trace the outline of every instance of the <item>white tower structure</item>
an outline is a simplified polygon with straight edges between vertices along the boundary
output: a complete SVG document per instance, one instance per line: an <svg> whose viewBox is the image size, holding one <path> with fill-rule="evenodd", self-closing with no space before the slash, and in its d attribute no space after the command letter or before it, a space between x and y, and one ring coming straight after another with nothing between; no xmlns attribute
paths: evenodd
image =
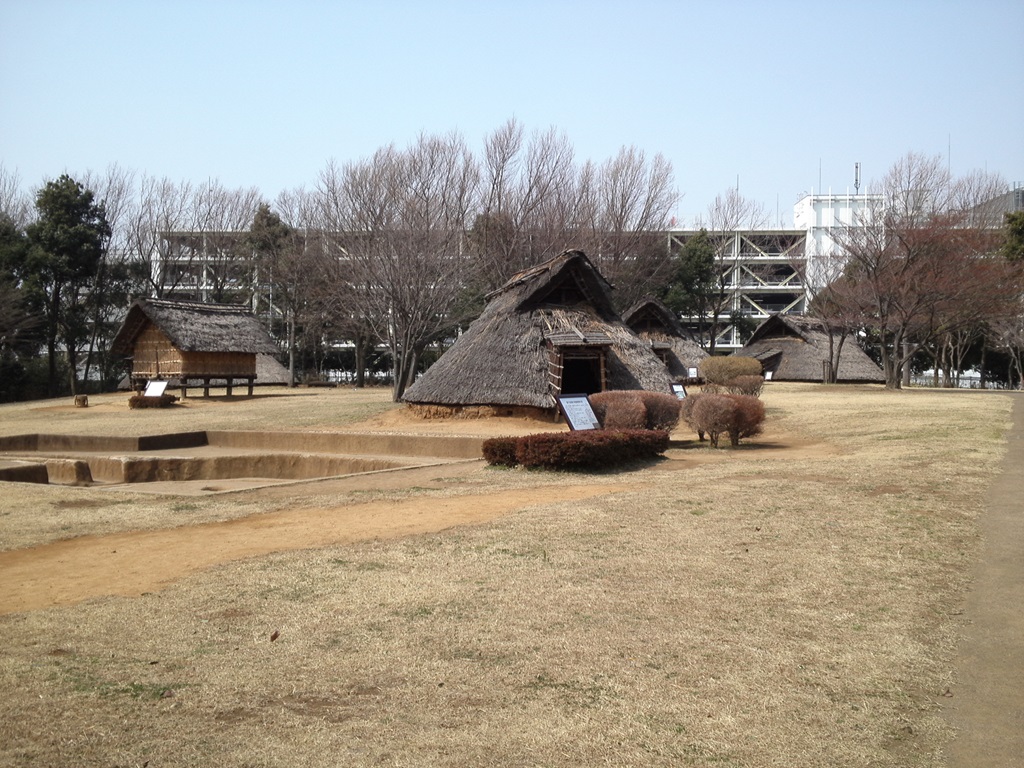
<svg viewBox="0 0 1024 768"><path fill-rule="evenodd" d="M846 229L865 225L880 202L882 196L848 191L836 195L831 190L826 194L809 194L800 199L794 207L794 227L806 233L805 247L807 291L811 295L836 276L831 274L839 248L837 240Z"/></svg>

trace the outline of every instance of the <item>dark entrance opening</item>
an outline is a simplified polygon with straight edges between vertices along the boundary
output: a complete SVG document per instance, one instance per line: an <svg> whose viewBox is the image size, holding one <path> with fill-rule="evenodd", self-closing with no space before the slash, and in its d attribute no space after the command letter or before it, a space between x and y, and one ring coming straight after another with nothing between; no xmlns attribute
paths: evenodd
<svg viewBox="0 0 1024 768"><path fill-rule="evenodd" d="M563 358L563 364L561 390L562 394L592 394L602 391L602 364L601 357L599 352L580 354L566 354Z"/></svg>

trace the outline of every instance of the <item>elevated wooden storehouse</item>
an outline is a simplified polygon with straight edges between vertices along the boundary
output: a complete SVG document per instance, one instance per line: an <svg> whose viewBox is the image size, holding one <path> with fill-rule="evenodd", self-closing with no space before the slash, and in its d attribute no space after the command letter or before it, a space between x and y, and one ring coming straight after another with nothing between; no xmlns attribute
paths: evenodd
<svg viewBox="0 0 1024 768"><path fill-rule="evenodd" d="M682 328L673 312L661 302L649 296L640 301L623 314L623 321L639 336L647 341L656 355L664 362L672 379L681 382L690 378L690 369L696 369L708 353Z"/></svg>
<svg viewBox="0 0 1024 768"><path fill-rule="evenodd" d="M830 354L828 336L820 320L804 316L776 314L763 321L746 344L733 354L759 359L766 374L771 373L772 381L823 381ZM884 372L860 347L853 338L848 337L842 347L836 380L842 383L884 383Z"/></svg>
<svg viewBox="0 0 1024 768"><path fill-rule="evenodd" d="M484 311L456 341L405 393L404 400L410 404L455 410L487 406L497 413L510 413L520 409L554 413L558 394L589 394L610 389L639 389L670 392L671 380L666 369L647 342L635 335L617 314L610 299L611 287L582 251L568 251L551 260L513 276L504 286L489 295Z"/></svg>
<svg viewBox="0 0 1024 768"><path fill-rule="evenodd" d="M244 307L151 299L142 299L134 302L112 344L112 352L132 357L131 378L132 387L138 389L151 380L165 380L181 387L184 397L189 382L203 382L204 395L208 395L211 381L225 380L229 396L235 381L247 381L250 396L257 374L257 355L277 353L277 346L252 313Z"/></svg>

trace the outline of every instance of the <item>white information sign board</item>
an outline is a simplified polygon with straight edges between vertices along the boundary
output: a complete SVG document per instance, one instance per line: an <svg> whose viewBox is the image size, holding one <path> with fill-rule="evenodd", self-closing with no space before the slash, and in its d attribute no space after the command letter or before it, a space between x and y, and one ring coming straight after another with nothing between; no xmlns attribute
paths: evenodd
<svg viewBox="0 0 1024 768"><path fill-rule="evenodd" d="M586 395L562 395L557 397L558 405L572 431L600 429L600 424Z"/></svg>
<svg viewBox="0 0 1024 768"><path fill-rule="evenodd" d="M686 390L684 385L679 383L672 383L672 389L673 393L678 397L676 398L682 399L687 396Z"/></svg>
<svg viewBox="0 0 1024 768"><path fill-rule="evenodd" d="M166 381L153 380L148 382L144 392L144 397L161 397L167 388L168 382Z"/></svg>

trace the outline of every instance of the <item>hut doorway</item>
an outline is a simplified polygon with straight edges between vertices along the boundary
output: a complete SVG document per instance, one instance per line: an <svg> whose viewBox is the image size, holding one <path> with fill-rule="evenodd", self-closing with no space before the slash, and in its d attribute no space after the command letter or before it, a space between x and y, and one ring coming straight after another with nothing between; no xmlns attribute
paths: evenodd
<svg viewBox="0 0 1024 768"><path fill-rule="evenodd" d="M561 380L558 392L565 394L591 394L603 391L605 387L605 369L604 350L600 348L580 348L576 349L563 349L561 356Z"/></svg>

